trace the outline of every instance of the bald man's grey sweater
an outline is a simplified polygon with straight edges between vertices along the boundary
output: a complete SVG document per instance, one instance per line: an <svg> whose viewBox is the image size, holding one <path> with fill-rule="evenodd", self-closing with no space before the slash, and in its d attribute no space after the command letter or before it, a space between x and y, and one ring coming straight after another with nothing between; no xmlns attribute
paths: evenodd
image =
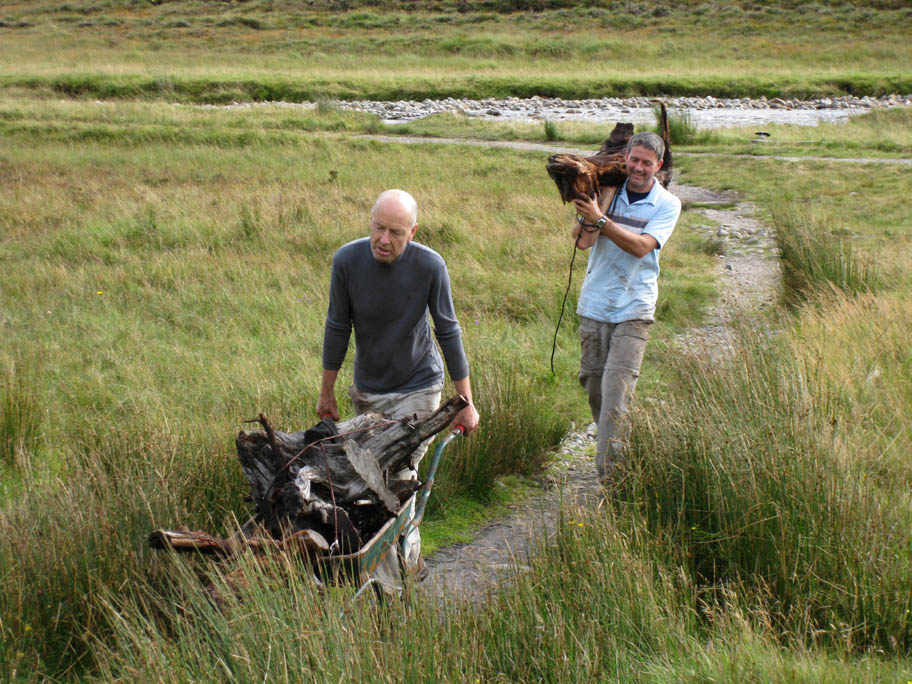
<svg viewBox="0 0 912 684"><path fill-rule="evenodd" d="M443 258L429 247L411 241L393 263L385 264L373 258L368 237L346 244L333 256L329 305L324 332L323 367L327 370L338 370L344 361L352 328L355 332L354 384L361 390L371 393L409 392L442 384L444 376L441 357L431 337L428 312L435 323L435 336L443 353L451 379L460 380L468 377L469 370L461 339L461 330L453 308L449 278Z"/></svg>

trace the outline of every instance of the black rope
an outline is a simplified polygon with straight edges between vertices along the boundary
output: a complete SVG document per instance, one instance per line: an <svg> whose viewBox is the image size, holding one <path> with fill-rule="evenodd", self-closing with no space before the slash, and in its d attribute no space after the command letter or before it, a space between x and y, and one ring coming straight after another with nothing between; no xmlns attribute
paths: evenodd
<svg viewBox="0 0 912 684"><path fill-rule="evenodd" d="M586 224L580 219L580 229L573 247L573 252L570 263L568 277L568 283L562 301L559 317L553 338L552 349L550 360L551 371L552 375L556 375L554 367L554 358L556 350L556 344L557 338L564 312L565 306L572 282L573 267L579 241L584 232L595 232L585 230L585 226L592 226L597 224ZM610 217L613 213L620 188L621 187L617 187L605 215Z"/></svg>
<svg viewBox="0 0 912 684"><path fill-rule="evenodd" d="M555 331L553 341L550 362L552 376L556 375L554 367L554 357L556 349L556 344L558 332L560 328L561 323L564 312L566 302L570 289L572 281L573 266L578 248L579 240L583 233L582 229L577 236L576 240L573 247L573 253L570 262L567 287L564 294L559 317Z"/></svg>

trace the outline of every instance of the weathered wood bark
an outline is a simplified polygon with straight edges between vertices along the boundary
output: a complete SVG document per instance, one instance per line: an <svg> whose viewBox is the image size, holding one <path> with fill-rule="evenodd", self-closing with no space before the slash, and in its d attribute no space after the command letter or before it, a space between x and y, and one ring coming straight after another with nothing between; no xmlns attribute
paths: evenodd
<svg viewBox="0 0 912 684"><path fill-rule="evenodd" d="M306 553L353 553L392 516L417 488L417 480L397 478L397 474L410 466L414 452L423 442L446 428L467 403L464 397L455 396L425 419L389 420L379 414L364 414L337 425L327 418L308 430L294 433L275 431L261 413L257 420L264 429L237 434L236 443L241 467L250 485L250 497L255 505L254 515L238 535L229 540L222 540L202 532L157 530L148 537L151 547L230 555L240 546L260 551L266 548L293 548Z"/></svg>
<svg viewBox="0 0 912 684"><path fill-rule="evenodd" d="M414 481L396 479L396 474L411 465L412 454L422 442L446 428L467 402L457 395L424 420L390 420L376 414L364 414L336 427L328 418L309 430L290 434L274 431L261 415L264 431L241 432L236 439L239 460L251 486L251 497L256 505L256 519L276 538L283 538L299 530L310 529L318 532L347 553L353 552L390 517L414 490Z"/></svg>
<svg viewBox="0 0 912 684"><path fill-rule="evenodd" d="M625 159L627 143L634 132L634 124L618 122L596 155L586 157L570 154L559 154L550 156L546 169L557 186L563 202L568 202L574 199L598 198L600 187L619 187L626 178L626 168ZM665 144L662 167L656 175L657 179L667 188L672 176L672 159L666 106L661 102L661 119L662 137Z"/></svg>
<svg viewBox="0 0 912 684"><path fill-rule="evenodd" d="M148 540L150 548L157 549L169 548L179 552L193 552L223 556L231 556L243 548L260 554L268 550L293 550L308 556L314 556L328 551L329 545L323 537L312 530L305 530L281 540L255 536L225 540L200 531L190 531L186 529L178 530L156 530L150 534Z"/></svg>

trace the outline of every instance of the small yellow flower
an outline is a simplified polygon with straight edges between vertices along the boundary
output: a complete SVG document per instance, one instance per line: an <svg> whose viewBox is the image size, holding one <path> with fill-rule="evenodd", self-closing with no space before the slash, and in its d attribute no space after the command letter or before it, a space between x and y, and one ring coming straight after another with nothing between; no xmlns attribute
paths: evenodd
<svg viewBox="0 0 912 684"><path fill-rule="evenodd" d="M578 523L577 524L578 527L582 527L584 526L582 522Z"/></svg>
<svg viewBox="0 0 912 684"><path fill-rule="evenodd" d="M104 292L102 290L98 290L100 291L97 291L97 295L102 295Z"/></svg>
<svg viewBox="0 0 912 684"><path fill-rule="evenodd" d="M30 625L26 625L24 629L25 632L29 632L32 629Z"/></svg>

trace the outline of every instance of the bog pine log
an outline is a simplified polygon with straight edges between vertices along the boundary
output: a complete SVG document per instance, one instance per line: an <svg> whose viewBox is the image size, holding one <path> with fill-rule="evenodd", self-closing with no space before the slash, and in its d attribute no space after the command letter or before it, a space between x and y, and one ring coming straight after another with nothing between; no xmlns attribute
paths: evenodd
<svg viewBox="0 0 912 684"><path fill-rule="evenodd" d="M546 168L549 175L554 181L564 203L577 199L598 198L600 187L618 187L626 180L626 166L625 161L627 144L634 132L633 124L619 122L596 154L588 157L572 154L558 154L550 156ZM662 167L655 176L666 188L670 182L672 174L672 161L667 111L664 103L660 103L660 113L662 136L665 146Z"/></svg>
<svg viewBox="0 0 912 684"><path fill-rule="evenodd" d="M150 547L230 555L244 547L257 553L270 548L313 555L354 553L393 516L418 487L417 480L398 475L413 466L412 456L421 443L444 430L467 404L466 398L456 395L428 417L390 420L379 414L367 413L338 424L327 418L308 430L292 433L276 432L261 413L257 420L263 430L241 431L235 440L242 470L250 485L250 497L255 507L251 520L243 526L241 533L228 540L184 528L153 531L149 537Z"/></svg>

